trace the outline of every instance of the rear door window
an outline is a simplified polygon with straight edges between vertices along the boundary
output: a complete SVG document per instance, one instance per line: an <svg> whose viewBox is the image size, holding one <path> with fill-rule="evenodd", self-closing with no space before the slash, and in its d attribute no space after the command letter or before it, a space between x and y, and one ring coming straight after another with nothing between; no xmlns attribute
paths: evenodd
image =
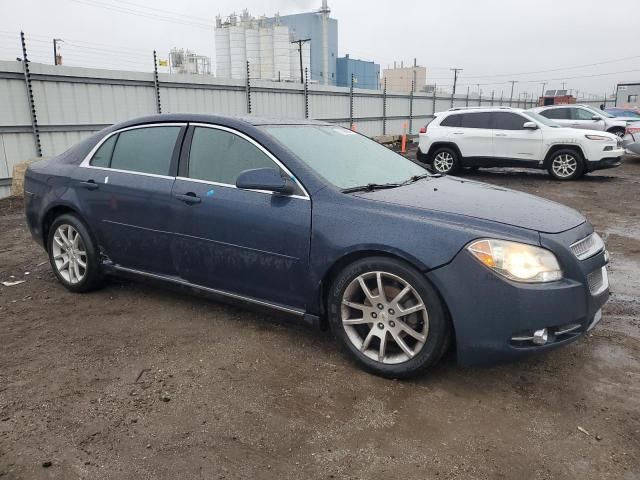
<svg viewBox="0 0 640 480"><path fill-rule="evenodd" d="M491 113L487 112L474 112L472 113L468 113L462 114L461 127L466 128L491 129Z"/></svg>
<svg viewBox="0 0 640 480"><path fill-rule="evenodd" d="M592 120L593 118L596 114L588 110L581 108L572 108L571 111L572 115L572 119L577 120Z"/></svg>
<svg viewBox="0 0 640 480"><path fill-rule="evenodd" d="M496 112L492 114L493 116L493 128L503 130L522 130L525 122L530 121L519 115L514 113L506 112Z"/></svg>
<svg viewBox="0 0 640 480"><path fill-rule="evenodd" d="M177 139L180 133L181 127L177 126L165 126L161 127L150 127L133 129L120 132L113 150L110 167L115 169L166 176L170 174L171 162Z"/></svg>

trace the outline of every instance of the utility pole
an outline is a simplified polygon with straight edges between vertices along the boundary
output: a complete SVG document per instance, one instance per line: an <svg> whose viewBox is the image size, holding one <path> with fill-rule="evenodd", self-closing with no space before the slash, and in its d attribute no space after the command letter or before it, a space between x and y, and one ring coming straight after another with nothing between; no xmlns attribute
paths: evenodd
<svg viewBox="0 0 640 480"><path fill-rule="evenodd" d="M53 41L53 49L54 61L54 65L62 65L62 57L63 56L59 55L58 48L58 44L59 42L63 42L63 40L58 38L54 38Z"/></svg>
<svg viewBox="0 0 640 480"><path fill-rule="evenodd" d="M454 72L454 79L452 91L451 102L451 107L455 106L454 105L454 100L456 88L458 73L462 71L464 69L460 68L451 68L450 70Z"/></svg>
<svg viewBox="0 0 640 480"><path fill-rule="evenodd" d="M547 83L545 82L543 82L542 85L542 89L541 96L545 97L544 96L545 92L545 87Z"/></svg>
<svg viewBox="0 0 640 480"><path fill-rule="evenodd" d="M512 106L513 95L514 87L515 83L518 83L518 81L512 80L508 82L512 83L511 84L511 90L509 106Z"/></svg>
<svg viewBox="0 0 640 480"><path fill-rule="evenodd" d="M305 38L307 39L302 39L291 42L292 43L298 44L299 54L299 61L300 73L301 83L304 83L304 71L303 67L302 48L302 44L311 40L310 38Z"/></svg>
<svg viewBox="0 0 640 480"><path fill-rule="evenodd" d="M562 84L562 89L565 90L566 82L567 81L563 81Z"/></svg>

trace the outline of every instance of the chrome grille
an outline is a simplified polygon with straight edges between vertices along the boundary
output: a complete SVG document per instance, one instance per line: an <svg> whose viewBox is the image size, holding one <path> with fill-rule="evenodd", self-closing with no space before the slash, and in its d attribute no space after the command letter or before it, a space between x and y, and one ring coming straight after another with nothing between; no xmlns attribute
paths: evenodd
<svg viewBox="0 0 640 480"><path fill-rule="evenodd" d="M609 286L608 281L608 277L606 267L603 267L588 274L587 279L589 289L592 295L598 295L604 292Z"/></svg>
<svg viewBox="0 0 640 480"><path fill-rule="evenodd" d="M589 258L603 250L604 246L604 242L598 234L594 232L590 235L579 241L571 245L571 250L578 259L583 260Z"/></svg>

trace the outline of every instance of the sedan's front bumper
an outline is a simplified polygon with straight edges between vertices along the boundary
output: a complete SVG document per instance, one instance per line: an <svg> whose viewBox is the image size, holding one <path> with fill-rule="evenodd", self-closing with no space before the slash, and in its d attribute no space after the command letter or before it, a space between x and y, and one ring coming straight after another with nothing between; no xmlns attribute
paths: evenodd
<svg viewBox="0 0 640 480"><path fill-rule="evenodd" d="M461 365L492 364L501 361L517 358L529 353L548 350L574 341L586 332L599 318L602 307L609 297L608 283L598 294L591 294L589 286L591 272L602 272L607 262L604 251L581 262L568 250L559 255L555 248L551 248L557 256L565 275L562 280L548 283L530 284L509 281L483 266L464 249L448 265L429 272L427 276L439 290L449 310L455 332L458 360ZM526 339L541 329L547 329L548 339L541 345ZM578 240L566 235L561 239L563 244ZM581 238L587 235L580 232L577 236ZM559 243L555 237L550 243Z"/></svg>

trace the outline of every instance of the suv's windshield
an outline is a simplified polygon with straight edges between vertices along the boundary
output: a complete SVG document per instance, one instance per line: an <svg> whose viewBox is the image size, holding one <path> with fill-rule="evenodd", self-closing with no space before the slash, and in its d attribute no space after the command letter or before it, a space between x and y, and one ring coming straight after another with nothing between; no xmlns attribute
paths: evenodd
<svg viewBox="0 0 640 480"><path fill-rule="evenodd" d="M536 121L550 127L556 128L560 128L560 125L549 119L535 112L531 111L524 111L523 114Z"/></svg>
<svg viewBox="0 0 640 480"><path fill-rule="evenodd" d="M426 170L413 162L364 136L337 126L299 125L269 126L263 128L314 170L332 184L339 188L344 189L373 184L402 183L416 176L427 174Z"/></svg>

